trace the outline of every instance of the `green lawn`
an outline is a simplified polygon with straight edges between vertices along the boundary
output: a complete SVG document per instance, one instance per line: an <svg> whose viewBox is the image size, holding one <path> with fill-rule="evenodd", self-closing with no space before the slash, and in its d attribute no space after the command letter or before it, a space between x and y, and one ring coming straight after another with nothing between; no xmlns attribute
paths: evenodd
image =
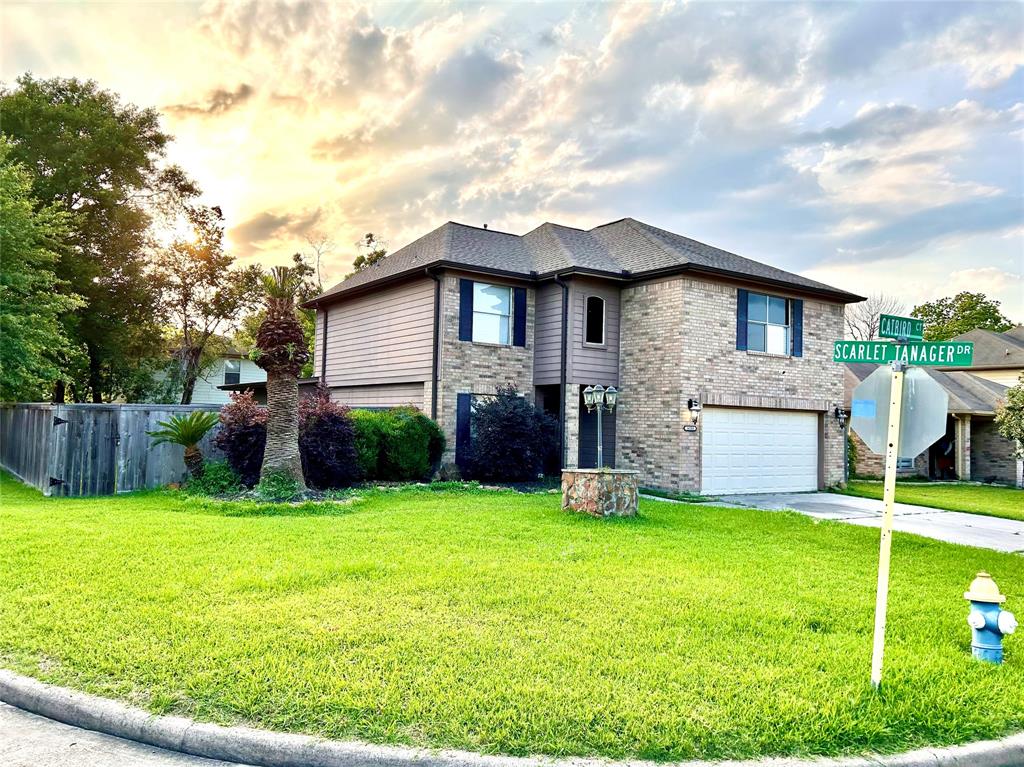
<svg viewBox="0 0 1024 767"><path fill-rule="evenodd" d="M160 492L110 498L48 500L4 477L0 493L0 665L43 679L197 719L368 740L519 754L626 756L666 760L884 751L994 737L1024 729L1024 635L1011 637L1002 668L972 661L963 592L978 569L990 570L1018 613L1024 604L1024 558L896 534L885 685L877 695L868 683L878 532L791 514L643 501L639 519L608 521L566 515L554 495L416 490L372 494L348 506L258 507L200 501Z"/></svg>
<svg viewBox="0 0 1024 767"><path fill-rule="evenodd" d="M1006 487L960 483L897 482L896 501L949 510L988 515L1020 521L1024 521L1024 490ZM845 490L836 490L843 494L878 499L882 498L883 486L881 481L851 480Z"/></svg>

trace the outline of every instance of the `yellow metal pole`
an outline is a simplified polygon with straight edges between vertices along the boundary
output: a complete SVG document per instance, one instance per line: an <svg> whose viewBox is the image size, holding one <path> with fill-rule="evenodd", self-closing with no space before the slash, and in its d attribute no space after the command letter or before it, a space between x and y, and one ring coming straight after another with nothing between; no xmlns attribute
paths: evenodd
<svg viewBox="0 0 1024 767"><path fill-rule="evenodd" d="M891 382L883 502L883 516L881 530L879 564L877 583L871 681L876 690L881 683L885 636L892 531L902 403L905 363L893 362Z"/></svg>

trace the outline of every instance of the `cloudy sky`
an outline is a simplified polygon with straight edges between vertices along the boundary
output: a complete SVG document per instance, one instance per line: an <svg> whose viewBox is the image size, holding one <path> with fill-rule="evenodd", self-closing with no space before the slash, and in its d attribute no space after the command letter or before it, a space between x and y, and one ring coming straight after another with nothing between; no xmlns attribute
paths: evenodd
<svg viewBox="0 0 1024 767"><path fill-rule="evenodd" d="M175 140L170 156L200 181L208 201L224 208L233 249L243 259L284 262L310 232L323 232L339 246L326 267L331 281L346 272L362 233L376 232L394 249L449 219L522 234L547 220L586 228L627 215L848 289L900 293L908 303L979 289L999 299L1010 318L1024 322L1024 5L1015 3L641 4L495 3L491 4L189 3L20 4L7 1L1 11L2 80L8 82L20 73L90 77L135 103L159 107Z"/></svg>

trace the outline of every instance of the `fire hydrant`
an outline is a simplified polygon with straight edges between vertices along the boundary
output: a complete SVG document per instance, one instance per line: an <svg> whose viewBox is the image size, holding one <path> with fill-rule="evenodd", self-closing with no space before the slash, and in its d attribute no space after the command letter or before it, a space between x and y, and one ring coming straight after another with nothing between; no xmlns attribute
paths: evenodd
<svg viewBox="0 0 1024 767"><path fill-rule="evenodd" d="M972 655L977 659L994 663L1001 663L1003 659L1003 651L1002 642L1003 636L1013 634L1019 624L1013 614L999 607L1006 599L990 575L982 570L972 582L968 591L964 593L964 598L970 601L972 607L966 620L972 629Z"/></svg>

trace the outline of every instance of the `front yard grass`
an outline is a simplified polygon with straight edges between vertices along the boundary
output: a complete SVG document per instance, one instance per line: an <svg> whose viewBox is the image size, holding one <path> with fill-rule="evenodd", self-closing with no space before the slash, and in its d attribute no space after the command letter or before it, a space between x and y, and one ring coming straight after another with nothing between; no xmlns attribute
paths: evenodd
<svg viewBox="0 0 1024 767"><path fill-rule="evenodd" d="M896 502L913 504L948 510L987 515L1020 521L1024 521L1024 491L1009 487L963 483L930 483L897 481ZM843 494L869 498L882 499L883 486L881 481L851 480L846 489L835 491Z"/></svg>
<svg viewBox="0 0 1024 767"><path fill-rule="evenodd" d="M868 682L878 531L782 513L642 500L640 519L606 521L564 514L557 496L473 491L374 491L347 505L264 506L211 502L162 491L95 499L48 499L5 476L0 481L0 665L47 681L126 700L155 712L341 738L519 754L592 755L670 760L883 751L996 737L1024 728L1024 647L1019 636L1008 638L1006 663L1001 668L972 661L963 592L979 569L991 571L1013 607L1024 605L1024 558L957 546L896 533L893 547L893 573L884 687L876 694Z"/></svg>

